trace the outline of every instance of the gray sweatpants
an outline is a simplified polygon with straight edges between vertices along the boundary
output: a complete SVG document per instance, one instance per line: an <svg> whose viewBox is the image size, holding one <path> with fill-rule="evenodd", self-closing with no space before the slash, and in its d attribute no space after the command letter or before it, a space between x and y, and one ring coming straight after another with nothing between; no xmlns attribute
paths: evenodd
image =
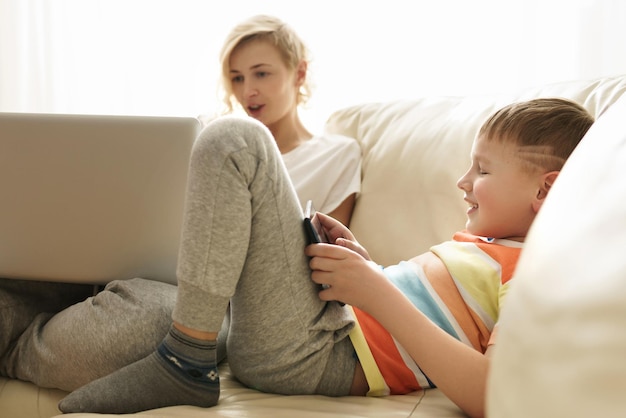
<svg viewBox="0 0 626 418"><path fill-rule="evenodd" d="M94 295L94 286L73 284L0 279L0 375L33 382L42 387L57 388L70 391L144 357L152 352L164 337L171 325L171 313L175 303L176 286L142 279L110 282L105 289Z"/></svg>
<svg viewBox="0 0 626 418"><path fill-rule="evenodd" d="M318 298L319 287L311 281L307 257L303 253L306 242L302 221L302 210L274 140L265 126L250 118L225 117L212 122L203 130L194 146L190 166L182 240L178 264L178 293L173 318L187 327L205 331L218 331L230 300L231 323L227 341L229 363L235 376L244 383L264 391L287 394L305 394L346 395L349 391L356 363L353 347L347 335L354 325L350 311L335 302L327 303Z"/></svg>
<svg viewBox="0 0 626 418"><path fill-rule="evenodd" d="M171 327L171 317L176 299L176 286L146 279L136 278L111 282L103 289L88 285L33 281L0 279L0 375L32 382L41 387L56 388L71 391L151 354ZM227 317L218 336L217 361L226 358L225 345L229 322Z"/></svg>
<svg viewBox="0 0 626 418"><path fill-rule="evenodd" d="M144 357L152 352L169 330L175 305L174 318L183 325L209 331L221 330L218 340L218 359L224 356L223 344L227 334L229 364L235 375L249 386L274 393L348 395L356 362L347 334L354 324L349 312L337 304L320 301L303 252L305 244L301 209L272 137L263 125L251 120L225 118L210 125L203 131L193 151L183 239L179 262L179 287L143 279L112 282L95 295L93 286L0 279L0 375L35 382L38 386L58 388L70 391ZM232 323L222 322L230 299Z"/></svg>

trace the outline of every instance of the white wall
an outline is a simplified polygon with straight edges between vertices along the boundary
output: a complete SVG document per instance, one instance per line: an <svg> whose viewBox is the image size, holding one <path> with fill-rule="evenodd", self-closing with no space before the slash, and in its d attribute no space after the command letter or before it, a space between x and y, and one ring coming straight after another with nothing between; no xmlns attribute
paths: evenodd
<svg viewBox="0 0 626 418"><path fill-rule="evenodd" d="M319 0L311 2L292 0L217 2L205 0L0 0L0 111L17 111L177 115L195 115L215 112L219 103L215 93L218 74L217 54L227 32L236 22L256 13L270 13L285 19L304 37L313 53L312 75L317 87L305 117L316 129L332 110L355 103L432 95L457 95L501 92L557 81L626 73L626 2L619 0L445 0L431 1L383 0Z"/></svg>

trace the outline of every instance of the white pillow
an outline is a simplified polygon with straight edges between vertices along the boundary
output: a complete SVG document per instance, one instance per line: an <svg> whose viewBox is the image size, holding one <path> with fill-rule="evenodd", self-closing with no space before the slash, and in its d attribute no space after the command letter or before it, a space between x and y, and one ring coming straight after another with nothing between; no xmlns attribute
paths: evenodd
<svg viewBox="0 0 626 418"><path fill-rule="evenodd" d="M564 167L531 229L509 294L503 308L488 386L488 417L626 417L626 95L622 97L597 120Z"/></svg>

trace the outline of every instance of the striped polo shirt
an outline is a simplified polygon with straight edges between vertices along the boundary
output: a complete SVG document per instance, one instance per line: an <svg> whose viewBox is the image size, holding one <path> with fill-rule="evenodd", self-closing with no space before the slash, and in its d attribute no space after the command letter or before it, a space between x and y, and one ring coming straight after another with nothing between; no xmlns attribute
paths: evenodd
<svg viewBox="0 0 626 418"><path fill-rule="evenodd" d="M409 299L421 311L446 332L468 345L484 353L490 343L499 314L502 300L508 289L522 246L520 242L479 237L463 232L457 232L452 240L432 247L431 251L444 263L433 263L429 267L406 261L384 269L385 274ZM399 344L374 318L357 308L352 308L357 323L350 336L370 387L369 396L383 396L391 394L404 394L417 390L434 386L409 355Z"/></svg>

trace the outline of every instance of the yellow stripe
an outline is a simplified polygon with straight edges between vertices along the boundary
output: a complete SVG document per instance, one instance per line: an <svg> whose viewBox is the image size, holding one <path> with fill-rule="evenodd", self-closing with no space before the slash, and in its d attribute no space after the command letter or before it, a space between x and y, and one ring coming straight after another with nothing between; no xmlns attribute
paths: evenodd
<svg viewBox="0 0 626 418"><path fill-rule="evenodd" d="M376 363L367 343L357 319L355 326L352 330L349 335L365 374L369 386L369 390L366 396L385 396L390 394L390 391ZM357 318L351 306L347 306L352 312L354 318Z"/></svg>
<svg viewBox="0 0 626 418"><path fill-rule="evenodd" d="M460 290L466 302L482 317L486 324L495 322L498 316L498 306L493 304L498 300L498 294L500 289L501 265L473 243L455 243L451 245L442 245L433 247L432 251L439 256L455 281L462 286ZM466 295L471 296L471 300L467 300ZM483 317L483 313L487 315L489 319Z"/></svg>

